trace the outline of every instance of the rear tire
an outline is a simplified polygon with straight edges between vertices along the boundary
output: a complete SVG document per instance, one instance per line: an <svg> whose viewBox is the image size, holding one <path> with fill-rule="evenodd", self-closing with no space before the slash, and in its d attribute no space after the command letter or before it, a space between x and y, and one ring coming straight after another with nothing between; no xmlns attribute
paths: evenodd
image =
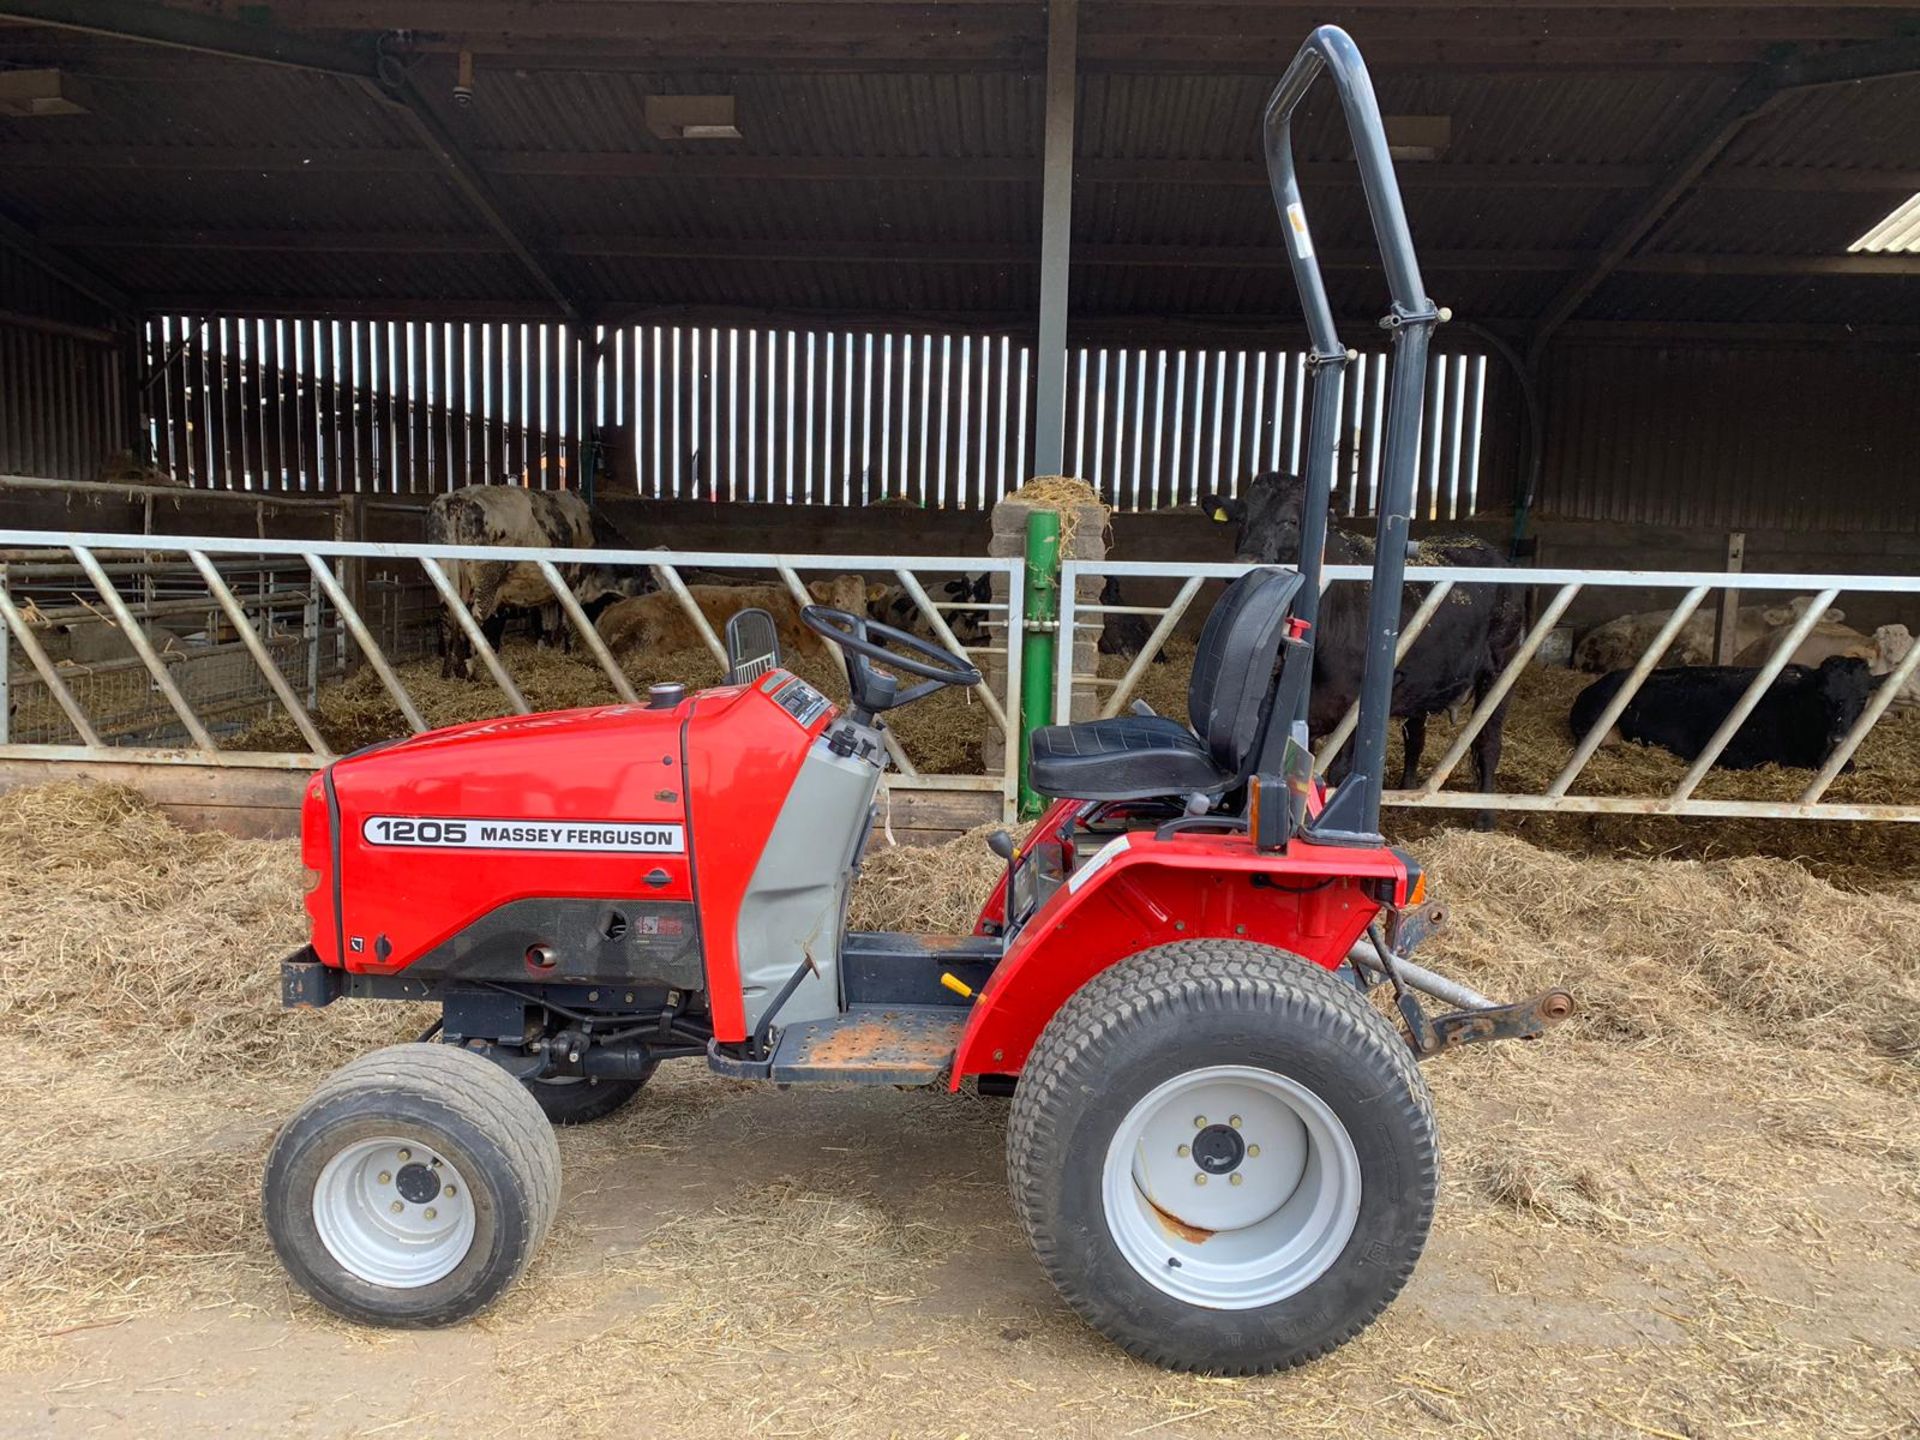
<svg viewBox="0 0 1920 1440"><path fill-rule="evenodd" d="M590 1123L612 1115L630 1102L652 1076L659 1062L654 1062L641 1077L633 1079L610 1079L536 1080L526 1082L526 1087L549 1121L556 1126L570 1126Z"/></svg>
<svg viewBox="0 0 1920 1440"><path fill-rule="evenodd" d="M1404 1285L1426 1241L1437 1188L1437 1148L1430 1096L1407 1044L1359 992L1319 966L1270 947L1236 941L1189 941L1141 952L1093 978L1060 1009L1036 1043L1011 1104L1007 1162L1015 1205L1037 1257L1062 1295L1089 1323L1134 1356L1173 1369L1249 1375L1298 1365L1333 1350L1372 1322Z"/></svg>
<svg viewBox="0 0 1920 1440"><path fill-rule="evenodd" d="M446 1045L415 1043L388 1047L353 1060L330 1076L280 1131L270 1151L263 1186L263 1214L275 1251L294 1280L319 1303L351 1320L380 1326L425 1327L454 1324L484 1310L519 1277L539 1247L556 1212L560 1185L559 1147L539 1106L521 1083L480 1055Z"/></svg>

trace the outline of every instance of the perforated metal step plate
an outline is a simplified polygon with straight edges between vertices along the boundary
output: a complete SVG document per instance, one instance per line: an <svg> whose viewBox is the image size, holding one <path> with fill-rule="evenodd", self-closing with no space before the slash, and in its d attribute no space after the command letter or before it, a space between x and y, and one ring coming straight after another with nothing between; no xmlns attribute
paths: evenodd
<svg viewBox="0 0 1920 1440"><path fill-rule="evenodd" d="M970 1011L953 1006L857 1007L835 1018L798 1023L783 1030L774 1051L769 1078L778 1083L828 1082L914 1086L935 1084L946 1075Z"/></svg>

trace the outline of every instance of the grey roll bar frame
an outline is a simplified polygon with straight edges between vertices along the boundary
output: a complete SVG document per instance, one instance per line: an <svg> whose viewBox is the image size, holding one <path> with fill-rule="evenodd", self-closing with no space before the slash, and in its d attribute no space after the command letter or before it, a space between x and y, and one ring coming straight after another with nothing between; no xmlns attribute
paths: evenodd
<svg viewBox="0 0 1920 1440"><path fill-rule="evenodd" d="M1342 107L1388 284L1391 306L1380 324L1391 333L1392 358L1366 652L1351 770L1310 830L1321 843L1378 844L1393 678L1432 331L1448 317L1425 293L1374 87L1358 48L1345 30L1328 24L1312 32L1267 100L1263 121L1263 146L1273 198L1286 235L1289 262L1309 332L1312 408L1306 448L1306 498L1301 522L1300 567L1305 579L1295 610L1300 619L1316 623L1337 447L1340 377L1355 355L1339 339L1307 221L1292 150L1291 117L1321 74L1330 76ZM1297 719L1306 719L1308 695L1303 689Z"/></svg>

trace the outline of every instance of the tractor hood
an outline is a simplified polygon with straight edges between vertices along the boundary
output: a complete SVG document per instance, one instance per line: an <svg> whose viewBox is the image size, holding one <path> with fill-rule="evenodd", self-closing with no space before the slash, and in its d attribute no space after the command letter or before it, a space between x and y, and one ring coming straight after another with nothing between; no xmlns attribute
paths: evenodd
<svg viewBox="0 0 1920 1440"><path fill-rule="evenodd" d="M303 855L318 879L307 900L315 951L329 963L380 974L400 970L487 911L518 899L648 895L662 899L691 898L687 859L683 735L697 701L689 699L672 708L618 705L488 720L455 726L356 752L337 761L309 785L303 815ZM738 691L718 691L704 697L724 706Z"/></svg>
<svg viewBox="0 0 1920 1440"><path fill-rule="evenodd" d="M748 874L759 843L749 831L764 807L776 813L810 745L836 713L823 695L785 671L774 671L749 686L717 687L666 706L614 705L478 721L375 746L341 758L310 782L303 807L303 851L311 886L306 899L313 949L323 962L361 973L394 974L426 958L421 975L460 961L480 936L540 909L543 916L591 902L612 907L617 922L678 923L676 905L686 913ZM706 894L696 897L691 879L696 852L711 869Z"/></svg>

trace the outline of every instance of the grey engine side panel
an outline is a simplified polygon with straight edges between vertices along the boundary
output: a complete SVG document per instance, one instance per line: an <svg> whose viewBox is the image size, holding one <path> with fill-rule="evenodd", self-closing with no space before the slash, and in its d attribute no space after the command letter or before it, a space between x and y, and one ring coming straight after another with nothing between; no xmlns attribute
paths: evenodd
<svg viewBox="0 0 1920 1440"><path fill-rule="evenodd" d="M807 955L816 966L777 1013L777 1024L831 1017L839 1012L838 956L849 874L873 804L880 771L868 760L833 755L823 737L813 743L781 810L739 911L738 945L747 1029L752 1032L774 997Z"/></svg>

